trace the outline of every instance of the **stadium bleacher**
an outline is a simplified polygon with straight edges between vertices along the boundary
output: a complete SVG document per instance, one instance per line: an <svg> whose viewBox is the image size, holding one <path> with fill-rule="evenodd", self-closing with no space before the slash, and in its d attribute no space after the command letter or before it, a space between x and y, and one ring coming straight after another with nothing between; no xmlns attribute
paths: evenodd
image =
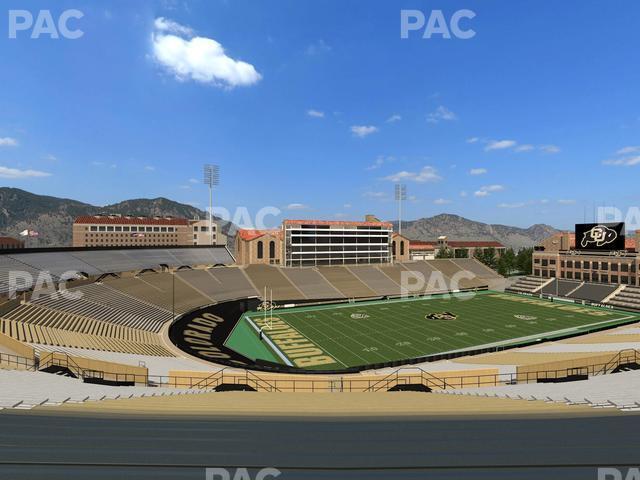
<svg viewBox="0 0 640 480"><path fill-rule="evenodd" d="M619 287L616 285L612 285L589 283L584 283L582 286L568 295L568 297L582 300L587 300L599 303L601 302L615 291Z"/></svg>
<svg viewBox="0 0 640 480"><path fill-rule="evenodd" d="M301 298L305 298L303 293L292 284L286 276L281 273L280 268L266 265L251 265L243 269L245 273L259 292L263 292L266 287L268 296L273 291L273 300L291 300Z"/></svg>
<svg viewBox="0 0 640 480"><path fill-rule="evenodd" d="M371 289L378 295L398 295L401 293L400 286L394 282L386 275L375 266L369 265L363 265L361 266L351 266L347 268L361 281Z"/></svg>
<svg viewBox="0 0 640 480"><path fill-rule="evenodd" d="M217 282L219 290L215 298L217 301L257 296L259 293L241 268L235 267L219 267L206 270L214 279Z"/></svg>
<svg viewBox="0 0 640 480"><path fill-rule="evenodd" d="M365 298L377 296L376 292L370 288L355 276L347 267L339 266L333 267L323 267L318 270L327 281L333 285L333 287L340 291L342 295L348 298Z"/></svg>
<svg viewBox="0 0 640 480"><path fill-rule="evenodd" d="M345 298L343 294L333 287L315 268L309 267L291 268L281 269L281 272L309 299L338 299Z"/></svg>
<svg viewBox="0 0 640 480"><path fill-rule="evenodd" d="M638 287L626 285L611 298L606 302L611 305L620 307L640 310L640 288Z"/></svg>
<svg viewBox="0 0 640 480"><path fill-rule="evenodd" d="M29 409L39 406L56 406L68 403L80 403L91 401L110 399L164 396L205 393L207 389L182 389L132 386L110 386L89 384L77 379L45 373L13 370L0 370L0 385L11 385L10 389L4 388L0 390L0 408Z"/></svg>
<svg viewBox="0 0 640 480"><path fill-rule="evenodd" d="M537 293L544 285L550 281L550 279L544 279L539 277L528 276L517 279L515 283L510 286L506 288L506 290L515 293Z"/></svg>
<svg viewBox="0 0 640 480"><path fill-rule="evenodd" d="M469 388L438 391L442 393L464 395L487 396L493 397L563 403L573 405L588 405L598 408L617 408L624 411L640 411L640 371L630 371L604 375L594 376L587 380L556 383L533 383L492 387Z"/></svg>
<svg viewBox="0 0 640 480"><path fill-rule="evenodd" d="M538 293L557 296L566 296L573 291L578 289L582 284L582 282L576 281L554 279L549 283L547 283L544 287L540 289Z"/></svg>

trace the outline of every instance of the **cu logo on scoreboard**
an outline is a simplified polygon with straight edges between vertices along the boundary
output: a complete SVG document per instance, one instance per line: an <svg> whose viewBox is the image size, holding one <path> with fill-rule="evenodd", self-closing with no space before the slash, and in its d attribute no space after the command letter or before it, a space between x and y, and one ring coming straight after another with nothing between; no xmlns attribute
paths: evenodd
<svg viewBox="0 0 640 480"><path fill-rule="evenodd" d="M604 225L596 225L584 233L581 242L581 246L586 249L589 245L594 244L598 247L610 244L616 241L618 235L615 230Z"/></svg>

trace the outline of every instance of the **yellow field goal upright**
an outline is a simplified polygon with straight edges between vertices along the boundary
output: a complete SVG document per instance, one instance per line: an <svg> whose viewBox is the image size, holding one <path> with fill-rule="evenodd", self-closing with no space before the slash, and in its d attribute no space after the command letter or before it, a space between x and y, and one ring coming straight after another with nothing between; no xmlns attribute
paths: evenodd
<svg viewBox="0 0 640 480"><path fill-rule="evenodd" d="M263 311L263 325L261 330L265 328L272 330L273 328L273 294L272 289L269 290L270 294L270 300L267 300L267 288L265 285L264 291L262 307Z"/></svg>

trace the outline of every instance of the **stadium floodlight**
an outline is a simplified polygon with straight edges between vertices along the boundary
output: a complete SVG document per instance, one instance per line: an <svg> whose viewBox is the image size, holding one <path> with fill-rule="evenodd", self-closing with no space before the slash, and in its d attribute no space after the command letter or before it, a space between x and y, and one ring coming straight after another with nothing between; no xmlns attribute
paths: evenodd
<svg viewBox="0 0 640 480"><path fill-rule="evenodd" d="M402 216L402 202L407 199L406 192L406 184L395 184L395 199L398 203L398 234L401 235L402 233L401 214Z"/></svg>
<svg viewBox="0 0 640 480"><path fill-rule="evenodd" d="M219 185L219 166L212 164L205 164L203 172L203 183L209 187L209 228L210 244L213 244L213 228L212 207L213 187Z"/></svg>

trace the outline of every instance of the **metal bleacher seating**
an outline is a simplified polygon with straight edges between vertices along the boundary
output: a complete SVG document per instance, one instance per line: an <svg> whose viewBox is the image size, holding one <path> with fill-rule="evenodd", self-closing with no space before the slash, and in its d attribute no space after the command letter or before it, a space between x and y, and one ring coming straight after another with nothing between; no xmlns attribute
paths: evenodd
<svg viewBox="0 0 640 480"><path fill-rule="evenodd" d="M615 291L618 287L617 285L613 285L589 283L585 283L579 287L579 288L568 295L568 297L583 300L588 300L594 302L601 302Z"/></svg>
<svg viewBox="0 0 640 480"><path fill-rule="evenodd" d="M468 388L449 390L441 390L440 393L484 396L515 399L565 403L574 405L584 404L599 408L617 408L624 411L640 411L640 371L629 371L591 377L587 380L556 383L533 383L492 387Z"/></svg>
<svg viewBox="0 0 640 480"><path fill-rule="evenodd" d="M0 370L0 385L11 385L11 388L0 389L0 409L29 409L39 406L55 406L67 403L80 403L97 400L160 396L205 393L207 389L183 389L133 386L109 386L84 383L78 379L38 372L11 370Z"/></svg>
<svg viewBox="0 0 640 480"><path fill-rule="evenodd" d="M528 276L520 278L505 290L517 293L537 293L542 286L550 280L539 277Z"/></svg>
<svg viewBox="0 0 640 480"><path fill-rule="evenodd" d="M345 298L344 295L335 288L315 269L311 267L303 267L301 268L291 268L281 269L281 272L309 299L338 299Z"/></svg>
<svg viewBox="0 0 640 480"><path fill-rule="evenodd" d="M563 280L557 279L553 279L550 283L546 284L538 293L557 296L565 296L580 287L582 283L578 281Z"/></svg>
<svg viewBox="0 0 640 480"><path fill-rule="evenodd" d="M352 266L348 267L351 272L378 295L398 295L401 293L400 289L400 285L397 284L375 266L367 265L360 266Z"/></svg>
<svg viewBox="0 0 640 480"><path fill-rule="evenodd" d="M267 265L251 265L243 269L245 273L259 292L263 292L265 286L268 290L268 296L272 290L274 300L290 300L294 299L305 298L303 294L289 280L280 270L279 268Z"/></svg>
<svg viewBox="0 0 640 480"><path fill-rule="evenodd" d="M607 302L608 304L619 307L634 309L640 310L640 288L633 286L625 286L625 288L618 292L611 298Z"/></svg>
<svg viewBox="0 0 640 480"><path fill-rule="evenodd" d="M334 267L322 267L317 270L322 274L322 276L346 297L349 298L364 298L377 296L376 292L370 288L353 274L347 267L339 266Z"/></svg>

